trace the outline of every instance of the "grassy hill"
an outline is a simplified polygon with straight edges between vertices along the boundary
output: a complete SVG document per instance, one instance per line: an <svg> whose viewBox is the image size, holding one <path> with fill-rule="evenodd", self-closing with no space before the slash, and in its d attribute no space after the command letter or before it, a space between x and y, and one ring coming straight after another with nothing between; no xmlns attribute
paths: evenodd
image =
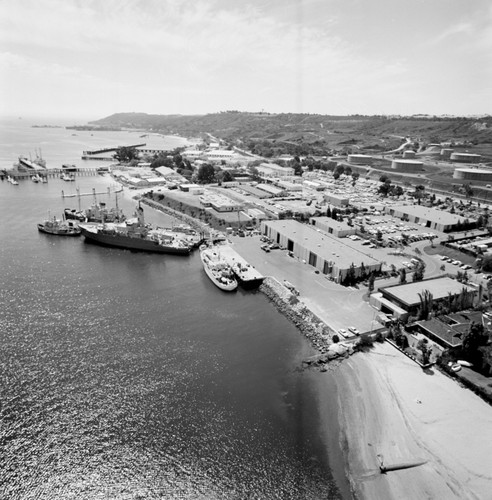
<svg viewBox="0 0 492 500"><path fill-rule="evenodd" d="M232 111L203 115L160 115L141 113L118 113L90 123L94 125L141 129L189 136L202 136L206 133L239 144L254 140L263 140L278 143L316 143L328 148L340 148L340 144L349 144L353 147L383 149L391 148L400 142L402 137L409 137L424 142L469 142L492 145L492 117L477 118L406 117L365 116L358 115L348 116L336 116L309 114L284 114L250 113Z"/></svg>

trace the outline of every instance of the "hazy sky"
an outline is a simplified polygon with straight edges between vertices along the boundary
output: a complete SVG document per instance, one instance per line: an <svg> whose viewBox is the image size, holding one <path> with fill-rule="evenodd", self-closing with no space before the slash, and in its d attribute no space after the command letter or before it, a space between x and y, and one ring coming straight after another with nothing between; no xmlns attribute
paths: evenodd
<svg viewBox="0 0 492 500"><path fill-rule="evenodd" d="M44 116L97 119L116 112L135 111L164 114L200 114L227 110L337 114L492 114L492 0L72 0L0 0L0 115L5 116Z"/></svg>

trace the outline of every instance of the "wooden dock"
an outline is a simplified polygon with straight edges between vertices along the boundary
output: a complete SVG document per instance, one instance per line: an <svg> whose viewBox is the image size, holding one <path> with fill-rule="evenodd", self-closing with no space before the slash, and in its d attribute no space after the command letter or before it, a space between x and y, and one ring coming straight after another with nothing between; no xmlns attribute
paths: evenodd
<svg viewBox="0 0 492 500"><path fill-rule="evenodd" d="M30 180L33 175L38 174L42 177L48 178L56 178L60 177L62 173L66 173L67 171L61 168L51 169L45 169L33 171L22 171L14 169L7 169L0 171L0 177L5 179L8 175L16 180ZM79 168L75 171L71 171L70 173L76 176L94 176L98 175L97 167L91 167L89 168Z"/></svg>

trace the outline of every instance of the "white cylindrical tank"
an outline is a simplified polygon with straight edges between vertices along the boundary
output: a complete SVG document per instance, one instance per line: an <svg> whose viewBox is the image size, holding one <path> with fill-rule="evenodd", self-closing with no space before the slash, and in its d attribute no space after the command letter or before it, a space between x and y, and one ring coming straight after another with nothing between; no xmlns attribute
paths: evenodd
<svg viewBox="0 0 492 500"><path fill-rule="evenodd" d="M373 159L371 156L360 154L349 154L348 157L348 162L353 164L360 165L369 165L371 164Z"/></svg>
<svg viewBox="0 0 492 500"><path fill-rule="evenodd" d="M405 159L411 159L415 158L415 151L411 150L406 150L405 152L404 150L403 157Z"/></svg>
<svg viewBox="0 0 492 500"><path fill-rule="evenodd" d="M423 163L422 161L407 159L396 159L392 161L392 169L398 170L406 172L417 172L423 170Z"/></svg>
<svg viewBox="0 0 492 500"><path fill-rule="evenodd" d="M481 155L477 154L469 153L452 153L450 157L451 161L463 163L477 163L481 160Z"/></svg>

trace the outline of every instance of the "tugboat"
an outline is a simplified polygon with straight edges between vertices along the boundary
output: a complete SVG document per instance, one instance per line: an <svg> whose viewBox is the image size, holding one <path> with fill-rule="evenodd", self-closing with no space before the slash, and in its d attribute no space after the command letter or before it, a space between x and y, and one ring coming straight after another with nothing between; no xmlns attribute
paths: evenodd
<svg viewBox="0 0 492 500"><path fill-rule="evenodd" d="M189 255L191 251L191 246L176 234L159 229L154 229L145 224L143 208L139 204L134 218L128 219L122 223L111 223L93 224L85 223L79 225L86 240L94 242L102 245L133 250L172 254L183 255Z"/></svg>
<svg viewBox="0 0 492 500"><path fill-rule="evenodd" d="M204 269L207 275L216 286L222 290L227 291L233 291L237 289L238 283L230 266L220 255L219 249L212 247L205 247L205 246L201 248L200 255Z"/></svg>
<svg viewBox="0 0 492 500"><path fill-rule="evenodd" d="M44 233L61 236L78 236L81 234L81 230L76 223L69 221L64 221L54 218L49 218L42 223L38 223L37 226L39 231Z"/></svg>

